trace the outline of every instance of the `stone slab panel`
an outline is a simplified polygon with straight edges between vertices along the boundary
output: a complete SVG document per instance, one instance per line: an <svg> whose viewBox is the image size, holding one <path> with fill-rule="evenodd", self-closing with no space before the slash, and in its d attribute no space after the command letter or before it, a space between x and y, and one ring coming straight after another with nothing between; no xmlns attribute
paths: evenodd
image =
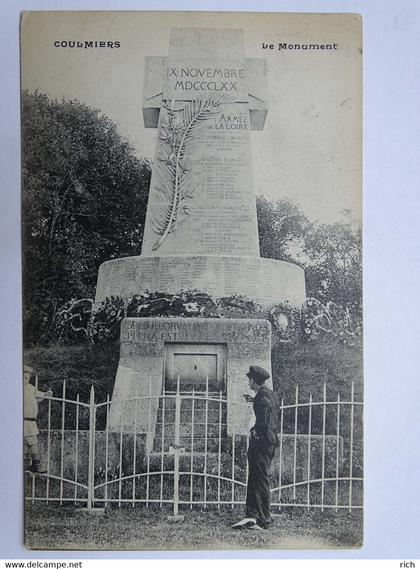
<svg viewBox="0 0 420 569"><path fill-rule="evenodd" d="M295 306L302 305L306 297L304 272L302 268L292 263L257 257L203 256L163 256L159 257L143 256L121 258L105 262L100 266L96 296L96 303L103 301L108 297L117 296L128 298L146 291L152 292L157 291L171 293L176 293L182 290L196 290L210 294L215 297L223 297L235 294L248 297L263 305L270 305L286 301Z"/></svg>

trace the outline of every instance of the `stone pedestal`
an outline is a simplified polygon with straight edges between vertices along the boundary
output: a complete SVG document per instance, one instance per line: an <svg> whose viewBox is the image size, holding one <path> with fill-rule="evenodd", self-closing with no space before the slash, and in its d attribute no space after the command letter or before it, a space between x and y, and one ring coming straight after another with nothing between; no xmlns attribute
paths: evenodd
<svg viewBox="0 0 420 569"><path fill-rule="evenodd" d="M166 256L141 256L116 259L102 264L99 271L96 295L96 304L113 295L128 298L144 292L162 291L174 294L182 290L196 290L207 293L217 298L233 295L243 295L263 305L272 305L280 301L287 301L294 306L300 306L305 300L305 279L303 269L297 265L286 262L256 257L244 257L205 255L170 255Z"/></svg>
<svg viewBox="0 0 420 569"><path fill-rule="evenodd" d="M173 347L189 346L191 350L180 348L185 358L192 357L196 354L195 346L205 346L206 350L217 355L217 387L210 386L211 389L219 389L227 395L227 434L247 435L249 428L252 408L244 402L243 394L248 392L248 382L246 376L250 363L264 367L271 373L271 327L269 321L252 319L142 318L128 318L122 321L120 357L109 420L110 429L130 431L149 432L153 440L156 424L157 410L165 379L171 379L170 374L177 375L166 363ZM198 369L197 379L193 385L198 393L206 390ZM223 348L225 355L224 361L221 351L217 347ZM139 395L137 401L126 401ZM184 370L188 370L188 364L184 365ZM268 385L272 386L270 378Z"/></svg>

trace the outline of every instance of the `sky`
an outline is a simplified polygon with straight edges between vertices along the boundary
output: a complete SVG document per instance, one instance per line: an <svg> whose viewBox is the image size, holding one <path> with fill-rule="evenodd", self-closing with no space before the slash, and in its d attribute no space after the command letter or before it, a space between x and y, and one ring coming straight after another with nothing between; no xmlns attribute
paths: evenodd
<svg viewBox="0 0 420 569"><path fill-rule="evenodd" d="M88 105L99 109L116 123L121 134L131 142L138 156L152 158L157 134L156 129L145 129L142 117L142 101L145 55L167 56L171 27L219 27L244 29L245 56L251 58L265 58L268 70L268 113L264 130L251 132L255 192L272 200L287 198L295 202L311 220L330 224L340 219L342 210L349 209L357 219L361 217L361 37L360 21L356 15L256 14L224 13L222 21L219 14L182 12L176 13L85 13L26 14L22 27L22 87L31 91L37 90L54 98L76 99ZM54 41L76 41L93 40L120 41L121 47L112 49L77 49L54 47ZM337 44L337 50L311 51L277 49L280 43L294 44L317 43ZM262 48L272 43L275 49Z"/></svg>

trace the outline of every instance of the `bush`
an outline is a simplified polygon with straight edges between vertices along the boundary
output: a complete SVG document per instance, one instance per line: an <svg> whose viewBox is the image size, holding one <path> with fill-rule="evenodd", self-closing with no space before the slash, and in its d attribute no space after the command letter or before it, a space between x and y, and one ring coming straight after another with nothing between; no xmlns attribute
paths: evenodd
<svg viewBox="0 0 420 569"><path fill-rule="evenodd" d="M66 388L70 399L75 399L77 392L80 396L80 400L85 402L89 401L90 389L93 384L95 391L95 401L104 401L108 392L111 396L119 359L119 342L114 342L107 345L97 345L85 344L66 346L56 344L45 347L39 347L27 349L24 354L25 362L33 368L39 377L39 384L42 389L52 388L54 396L62 397L62 385L66 380Z"/></svg>
<svg viewBox="0 0 420 569"><path fill-rule="evenodd" d="M362 349L360 345L350 345L336 342L334 338L324 336L315 342L310 342L294 344L285 344L274 346L272 352L272 367L274 386L279 398L283 398L288 401L293 401L295 397L295 389L298 384L301 400L307 401L311 393L320 399L325 381L327 388L327 398L336 399L338 392L349 399L352 381L355 385L355 394L360 400L363 395L363 370Z"/></svg>

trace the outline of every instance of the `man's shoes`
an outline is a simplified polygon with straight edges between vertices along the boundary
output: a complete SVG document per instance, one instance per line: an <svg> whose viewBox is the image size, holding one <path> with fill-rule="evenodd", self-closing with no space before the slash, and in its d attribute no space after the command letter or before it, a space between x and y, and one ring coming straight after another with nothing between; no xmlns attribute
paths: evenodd
<svg viewBox="0 0 420 569"><path fill-rule="evenodd" d="M257 525L256 520L255 518L248 518L246 517L241 520L233 525L232 529L242 530L243 529L250 529Z"/></svg>

